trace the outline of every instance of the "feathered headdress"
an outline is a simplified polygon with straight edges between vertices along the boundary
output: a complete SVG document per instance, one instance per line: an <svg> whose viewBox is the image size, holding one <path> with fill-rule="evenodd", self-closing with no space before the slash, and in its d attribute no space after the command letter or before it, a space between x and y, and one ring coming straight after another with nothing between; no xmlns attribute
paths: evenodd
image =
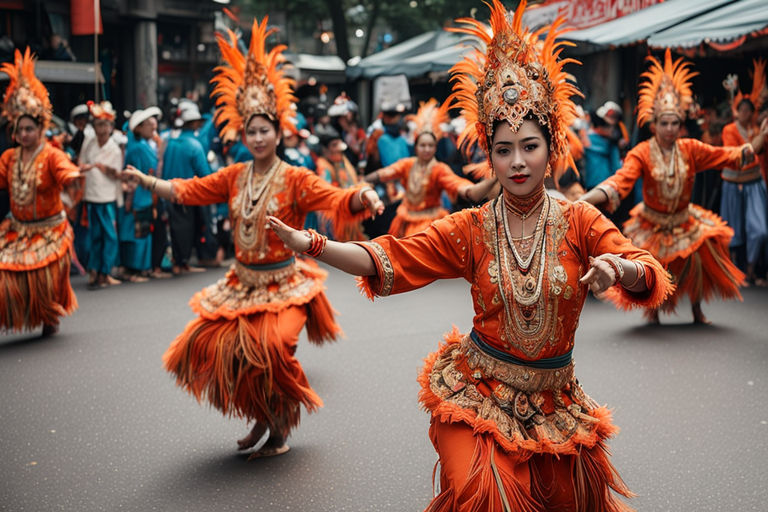
<svg viewBox="0 0 768 512"><path fill-rule="evenodd" d="M19 50L15 51L14 63L3 63L0 70L8 75L9 81L4 97L3 106L3 114L14 127L20 116L27 115L39 120L45 129L48 125L52 116L52 108L47 90L41 81L34 74L35 58L27 46L23 56Z"/></svg>
<svg viewBox="0 0 768 512"><path fill-rule="evenodd" d="M532 32L523 26L522 19L527 4L526 0L521 1L510 23L506 9L499 0L494 0L490 6L490 30L482 23L470 18L455 20L467 26L448 30L474 36L485 44L485 50L477 49L452 67L453 92L449 98L453 107L461 108L467 124L458 141L468 148L478 142L487 153L489 138L492 134L494 122L498 120L506 121L516 131L527 116L533 116L542 126L546 126L551 134L550 163L555 170L575 165L568 149L568 128L576 117L575 105L570 97L581 94L573 84L567 81L568 75L562 68L567 62L579 63L572 59L558 59L563 47L573 44L555 40L566 31L559 29L565 19L557 18L552 25ZM546 31L546 38L539 39Z"/></svg>
<svg viewBox="0 0 768 512"><path fill-rule="evenodd" d="M690 69L692 63L684 62L682 56L673 62L670 50L666 49L663 66L654 56L648 56L647 60L651 63L648 70L640 75L648 80L640 85L637 112L638 125L642 126L663 114L675 114L683 121L693 101L690 79L699 74Z"/></svg>
<svg viewBox="0 0 768 512"><path fill-rule="evenodd" d="M266 38L275 32L275 28L267 30L268 16L259 23L255 18L253 24L250 45L247 55L243 55L238 48L238 37L233 31L228 30L229 41L217 33L217 41L225 64L215 67L216 76L210 81L215 85L210 97L216 99L217 110L215 120L219 127L221 137L224 142L235 140L253 115L262 115L279 122L281 130L295 131L295 126L291 121L293 113L291 105L295 100L292 89L294 81L284 75L280 67L284 60L282 52L286 49L286 45L279 45L266 53Z"/></svg>
<svg viewBox="0 0 768 512"><path fill-rule="evenodd" d="M442 139L443 131L441 125L445 123L449 122L448 109L450 103L446 101L443 105L439 105L436 99L432 98L425 102L421 102L417 114L409 115L407 119L415 124L415 138L417 139L421 134L428 133L432 134L436 140Z"/></svg>
<svg viewBox="0 0 768 512"><path fill-rule="evenodd" d="M750 76L752 79L752 89L749 94L745 94L738 90L738 81L734 81L733 90L730 92L735 92L732 103L732 109L735 117L740 102L746 99L750 101L755 108L755 117L768 97L768 88L766 84L766 60L761 58L753 60L753 70L750 71Z"/></svg>

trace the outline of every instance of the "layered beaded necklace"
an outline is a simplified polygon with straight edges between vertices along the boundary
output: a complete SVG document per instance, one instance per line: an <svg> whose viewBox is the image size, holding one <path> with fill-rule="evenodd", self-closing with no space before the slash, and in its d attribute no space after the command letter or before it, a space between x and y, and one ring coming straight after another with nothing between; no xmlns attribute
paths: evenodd
<svg viewBox="0 0 768 512"><path fill-rule="evenodd" d="M507 211L521 219L521 233L520 240L525 240L525 222L538 208L539 214L534 230L532 248L527 255L521 255L519 252L509 229L507 215L503 216L504 229L508 243L513 253L518 267L521 272L526 273L529 269L534 256L543 237L542 220L546 217L545 210L548 210L548 204L544 205L547 195L542 187L529 196L524 198L515 197L509 198L505 193L504 198L504 205Z"/></svg>
<svg viewBox="0 0 768 512"><path fill-rule="evenodd" d="M254 178L255 172L252 160L248 165L245 189L241 196L240 213L238 235L241 246L245 249L251 249L260 241L259 254L261 258L265 254L266 244L263 227L266 222L267 204L261 199L274 182L274 178L280 168L282 160L275 158L275 160L267 171L260 176L260 181L254 185ZM272 196L269 192L266 196Z"/></svg>

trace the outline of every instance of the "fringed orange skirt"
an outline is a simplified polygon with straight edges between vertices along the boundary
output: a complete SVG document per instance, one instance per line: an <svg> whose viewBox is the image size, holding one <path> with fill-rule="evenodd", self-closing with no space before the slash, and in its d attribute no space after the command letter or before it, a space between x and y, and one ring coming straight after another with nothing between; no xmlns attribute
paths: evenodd
<svg viewBox="0 0 768 512"><path fill-rule="evenodd" d="M314 263L299 260L281 270L255 271L236 263L222 280L196 294L189 304L198 315L172 343L163 357L165 368L176 376L177 384L201 401L205 400L224 414L268 424L273 432L279 432L286 436L300 422L300 404L310 413L322 406L322 401L309 384L300 364L294 355L300 331L306 325L310 342L319 343L336 339L342 333L334 318L334 312L323 291L323 282L327 274Z"/></svg>
<svg viewBox="0 0 768 512"><path fill-rule="evenodd" d="M674 279L676 290L661 307L664 312L674 312L681 296L687 294L693 303L710 300L715 294L724 299L736 298L742 300L739 287L744 285L745 276L730 260L728 247L734 231L717 215L692 203L686 210L668 216L646 208L643 202L632 208L629 219L624 225L624 234L638 247L648 251L661 262Z"/></svg>
<svg viewBox="0 0 768 512"><path fill-rule="evenodd" d="M436 207L418 211L410 210L406 204L402 203L397 209L397 213L390 226L389 233L398 238L401 238L416 233L420 232L429 227L432 222L446 216L450 213L442 207Z"/></svg>
<svg viewBox="0 0 768 512"><path fill-rule="evenodd" d="M73 232L66 218L58 216L41 222L25 223L9 217L0 224L0 306L0 327L12 331L34 329L42 324L53 325L58 323L60 317L71 314L78 306L69 278Z"/></svg>
<svg viewBox="0 0 768 512"><path fill-rule="evenodd" d="M432 416L430 437L439 456L439 491L426 510L430 512L510 511L621 512L633 510L613 496L615 492L628 498L633 496L611 464L605 442L619 429L612 424L610 412L597 404L583 392L574 377L572 364L553 371L510 365L479 351L467 336L462 336L454 329L437 352L429 356L419 379L421 386L420 401Z"/></svg>

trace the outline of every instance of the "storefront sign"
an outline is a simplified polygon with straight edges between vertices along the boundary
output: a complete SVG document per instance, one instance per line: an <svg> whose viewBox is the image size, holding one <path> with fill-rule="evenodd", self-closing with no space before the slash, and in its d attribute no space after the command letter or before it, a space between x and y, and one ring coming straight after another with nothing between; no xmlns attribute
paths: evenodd
<svg viewBox="0 0 768 512"><path fill-rule="evenodd" d="M531 7L525 14L525 24L533 29L552 22L559 15L564 16L566 20L565 26L571 28L579 30L607 22L646 8L659 3L664 0L548 0L544 3Z"/></svg>

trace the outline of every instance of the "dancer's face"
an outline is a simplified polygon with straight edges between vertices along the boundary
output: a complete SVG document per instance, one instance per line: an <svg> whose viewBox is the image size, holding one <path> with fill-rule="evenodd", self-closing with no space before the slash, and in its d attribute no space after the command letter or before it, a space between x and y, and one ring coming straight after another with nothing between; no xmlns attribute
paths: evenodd
<svg viewBox="0 0 768 512"><path fill-rule="evenodd" d="M535 121L526 119L517 132L513 132L508 122L500 122L494 131L491 149L491 162L495 173L499 182L506 192L519 197L525 197L542 186L545 178L549 156L549 150L545 136L539 124Z"/></svg>
<svg viewBox="0 0 768 512"><path fill-rule="evenodd" d="M421 134L416 141L416 147L415 149L418 159L423 162L428 162L433 158L436 152L436 142L434 137L430 134Z"/></svg>
<svg viewBox="0 0 768 512"><path fill-rule="evenodd" d="M751 105L743 101L738 107L737 112L737 119L742 126L748 126L751 122L752 117L754 113L754 110Z"/></svg>
<svg viewBox="0 0 768 512"><path fill-rule="evenodd" d="M18 120L16 128L15 137L18 143L25 149L33 149L40 145L42 137L42 125L39 125L28 117L23 117Z"/></svg>
<svg viewBox="0 0 768 512"><path fill-rule="evenodd" d="M272 159L276 153L276 149L280 139L274 126L266 117L256 115L252 117L248 123L245 132L245 143L248 149L256 160Z"/></svg>
<svg viewBox="0 0 768 512"><path fill-rule="evenodd" d="M654 121L654 131L659 143L663 146L668 147L674 144L679 135L681 127L681 122L679 117L674 114L663 114Z"/></svg>

